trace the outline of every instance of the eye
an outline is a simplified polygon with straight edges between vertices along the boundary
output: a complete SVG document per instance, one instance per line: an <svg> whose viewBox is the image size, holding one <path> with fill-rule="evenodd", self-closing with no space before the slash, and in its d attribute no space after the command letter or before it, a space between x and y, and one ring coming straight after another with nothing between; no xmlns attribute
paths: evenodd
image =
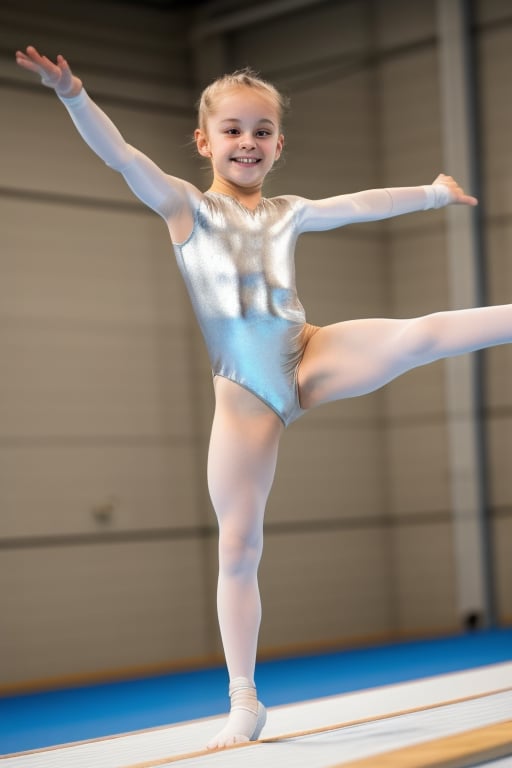
<svg viewBox="0 0 512 768"><path fill-rule="evenodd" d="M236 128L229 128L224 132L228 135L237 135L239 134L239 130Z"/></svg>
<svg viewBox="0 0 512 768"><path fill-rule="evenodd" d="M256 132L257 137L263 137L272 136L271 131L270 131L266 129L261 129Z"/></svg>

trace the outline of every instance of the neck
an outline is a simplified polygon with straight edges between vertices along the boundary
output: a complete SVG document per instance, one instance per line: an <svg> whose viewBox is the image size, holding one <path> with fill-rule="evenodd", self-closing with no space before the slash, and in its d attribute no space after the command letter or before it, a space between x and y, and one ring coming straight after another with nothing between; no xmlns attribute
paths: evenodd
<svg viewBox="0 0 512 768"><path fill-rule="evenodd" d="M246 207L252 210L256 208L262 198L262 191L261 186L249 187L240 187L224 180L214 179L209 191L219 193L233 197Z"/></svg>

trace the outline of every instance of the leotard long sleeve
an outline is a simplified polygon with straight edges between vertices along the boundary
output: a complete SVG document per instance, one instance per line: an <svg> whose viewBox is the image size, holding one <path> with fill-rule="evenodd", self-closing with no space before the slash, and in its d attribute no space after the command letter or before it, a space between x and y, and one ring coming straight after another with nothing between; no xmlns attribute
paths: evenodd
<svg viewBox="0 0 512 768"><path fill-rule="evenodd" d="M206 342L214 375L226 377L251 391L277 413L286 426L302 414L297 390L297 372L307 341L316 328L306 323L305 313L297 295L295 281L294 250L297 237L304 231L334 228L357 221L370 221L446 204L449 200L444 185L373 190L317 201L291 196L263 199L253 212L232 197L212 192L198 195L192 232L185 242L174 244L175 254ZM62 99L82 137L108 165L122 173L133 192L147 205L166 219L171 215L176 196L176 186L183 182L167 175L141 153L127 144L115 126L83 91L73 99Z"/></svg>
<svg viewBox="0 0 512 768"><path fill-rule="evenodd" d="M108 166L121 173L134 194L145 204L166 219L172 208L173 200L176 196L175 190L181 180L171 177L165 173L148 157L126 142L122 135L110 119L94 102L83 88L77 96L70 98L60 97L79 133L89 146Z"/></svg>

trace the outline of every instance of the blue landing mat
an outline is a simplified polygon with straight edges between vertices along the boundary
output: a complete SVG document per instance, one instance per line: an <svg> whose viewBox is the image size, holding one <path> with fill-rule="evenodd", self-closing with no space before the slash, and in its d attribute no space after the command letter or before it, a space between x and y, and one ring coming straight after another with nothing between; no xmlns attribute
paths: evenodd
<svg viewBox="0 0 512 768"><path fill-rule="evenodd" d="M0 702L0 754L40 748L53 745L105 736L221 714L227 711L227 678L224 667L127 681L4 698ZM268 706L274 706L468 669L512 660L512 628L483 631L433 640L395 643L382 646L263 662L258 664L257 677L259 695Z"/></svg>

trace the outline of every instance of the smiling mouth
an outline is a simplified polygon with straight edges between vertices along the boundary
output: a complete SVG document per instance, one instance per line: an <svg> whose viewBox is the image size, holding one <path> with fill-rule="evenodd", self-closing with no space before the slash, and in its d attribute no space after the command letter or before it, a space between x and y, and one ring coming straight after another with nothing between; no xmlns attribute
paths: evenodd
<svg viewBox="0 0 512 768"><path fill-rule="evenodd" d="M254 165L260 162L260 159L256 158L238 157L234 157L236 158L232 158L232 162L235 162L239 164L248 165Z"/></svg>

